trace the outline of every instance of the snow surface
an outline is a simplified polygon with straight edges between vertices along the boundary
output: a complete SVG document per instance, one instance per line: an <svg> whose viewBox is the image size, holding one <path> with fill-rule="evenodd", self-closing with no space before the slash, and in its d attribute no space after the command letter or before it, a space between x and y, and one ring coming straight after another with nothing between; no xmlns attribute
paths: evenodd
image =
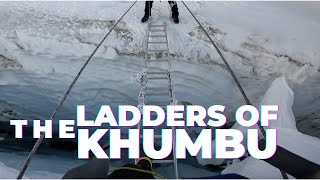
<svg viewBox="0 0 320 180"><path fill-rule="evenodd" d="M17 177L18 171L15 169L7 167L4 163L0 162L0 177L4 178L13 179Z"/></svg>
<svg viewBox="0 0 320 180"><path fill-rule="evenodd" d="M279 77L273 82L265 94L260 104L261 105L273 105L275 104L279 106L278 121L270 121L268 128L277 129L281 128L285 128L292 129L297 131L295 120L295 118L292 111L292 107L294 98L294 94L288 85L285 77ZM202 159L200 154L198 154L197 159L200 164L205 165L209 164L220 165L227 160L221 159ZM246 136L247 131L247 127L242 126L236 122L232 127L232 129L236 129L240 131ZM245 137L242 143L245 148L247 143L246 139ZM256 124L249 129L260 129ZM213 151L212 157L215 157L215 152ZM214 139L212 145L216 144ZM255 107L259 109L259 106ZM295 140L294 143L298 143ZM288 138L287 136L284 138ZM261 133L260 136L261 138ZM300 146L303 147L305 146Z"/></svg>
<svg viewBox="0 0 320 180"><path fill-rule="evenodd" d="M273 128L277 129L278 136L277 137L277 141L278 145L308 160L317 164L320 164L320 158L319 154L320 150L320 139L303 134L298 131L295 125L295 119L293 114L291 110L293 102L294 95L292 91L289 87L284 77L281 77L276 79L266 93L263 99L261 104L268 105L274 104L278 104L281 113L278 114L278 120L270 122L270 125L266 128ZM235 173L251 179L262 178L282 178L280 170L262 160L256 159L251 157L247 157L246 159L240 162L236 162L228 166L222 173L223 174ZM210 164L218 165L225 161L218 159L220 160L213 159L209 160L205 160L198 157L198 162L203 165ZM245 137L246 131L242 126L236 124L231 128L241 130ZM244 139L243 143L245 146L246 142ZM259 129L255 126L251 128ZM213 155L214 158L214 152Z"/></svg>
<svg viewBox="0 0 320 180"><path fill-rule="evenodd" d="M133 2L111 2L0 2L0 83L0 120L7 123L9 119L47 119L50 115L80 68L102 37L129 6ZM288 101L288 106L293 105L291 119L296 119L298 131L320 138L320 70L319 37L320 27L319 2L186 2L207 29L232 67L253 104L259 105L267 89L277 77L285 76L295 96L294 101ZM136 105L140 87L132 77L144 69L144 44L147 25L139 22L143 15L144 2L138 2L108 38L86 69L68 98L57 118L75 119L75 106L82 103L88 106L89 118L94 118L101 104L110 104L115 110L119 104ZM222 61L194 20L184 7L182 3L178 2L181 24L173 24L169 18L169 8L166 2L155 2L151 21L159 23L166 22L168 26L169 45L172 64L175 98L180 101L185 101L207 107L213 104L222 104L226 106L228 119L232 120L235 109L244 104L240 93ZM43 165L39 159L38 169L40 174L47 171L52 174L42 175L34 175L35 171L29 170L28 177L61 177L62 171L54 172L56 168L47 168L52 164L58 164L59 160ZM5 158L0 159L7 166L19 169L18 165L14 167L9 165ZM71 162L65 166L77 165L77 161ZM18 157L23 161L26 155ZM198 134L196 128L193 133ZM285 113L291 113L289 109Z"/></svg>
<svg viewBox="0 0 320 180"><path fill-rule="evenodd" d="M0 74L0 84L7 87L1 90L3 104L14 106L20 111L14 113L26 118L47 118L72 79L101 38L120 15L133 2L1 2L0 6L1 12L0 16L7 20L1 21L0 48L0 53L4 62L10 65L3 65ZM305 10L303 16L283 6L278 7L276 3L254 2L187 2L191 9L205 25L235 71L248 95L254 104L258 104L267 88L276 77L285 75L295 83L301 83L292 88L297 91L298 100L294 107L295 114L301 121L312 113L318 113L314 107L319 105L318 97L319 86L313 87L319 80L319 54L317 45L319 41L317 34L320 30L319 20L314 16L307 16ZM107 40L84 73L71 94L58 117L72 118L76 104L85 104L91 107L90 113L95 114L99 104L112 104L115 108L119 104L136 104L137 95L140 87L133 82L131 76L144 69L142 61L144 46L144 40L146 25L138 23L143 13L144 2L138 2ZM181 23L173 26L168 19L168 4L156 2L153 11L153 22L164 22L168 23L169 44L172 58L180 60L173 66L174 70L175 93L178 100L208 106L214 103L227 105L229 111L228 116L232 118L232 113L238 106L243 104L243 99L219 57L195 22L183 6L179 3ZM207 69L206 73L202 73L203 68ZM199 96L199 89L203 96ZM183 67L190 66L189 70ZM195 63L199 68L193 67ZM0 119L5 120L10 117Z"/></svg>
<svg viewBox="0 0 320 180"><path fill-rule="evenodd" d="M282 109L282 113L279 117L278 124L279 125L271 124L270 128L274 128L278 126L278 145L308 160L317 164L320 164L320 158L319 154L320 150L320 139L306 135L301 133L296 129L295 122L292 112L290 112L290 101L292 101L292 98L282 98L289 104L283 108L280 106ZM256 178L260 177L265 178L280 178L282 177L279 170L269 164L257 159L251 158L247 158L245 161L237 164L234 164L225 169L222 173L229 173L231 172L238 173L250 178ZM273 85L268 91L264 99L266 100L262 102L264 102L269 99L273 99L276 95L283 97L284 93L277 93L280 91L275 90L275 85ZM287 112L289 114L284 114L283 112ZM273 177L269 177L272 173ZM238 168L242 166L244 168ZM272 96L272 92L274 93ZM271 102L272 100L268 101ZM263 171L260 170L263 169Z"/></svg>

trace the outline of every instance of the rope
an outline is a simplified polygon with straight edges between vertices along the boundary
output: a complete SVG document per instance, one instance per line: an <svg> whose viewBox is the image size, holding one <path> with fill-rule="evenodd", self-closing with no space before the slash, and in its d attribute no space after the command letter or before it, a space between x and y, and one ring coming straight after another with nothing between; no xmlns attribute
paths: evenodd
<svg viewBox="0 0 320 180"><path fill-rule="evenodd" d="M100 42L95 49L91 54L80 70L79 72L74 79L68 89L64 95L62 99L54 111L50 118L50 120L53 120L58 112L59 112L65 101L67 97L70 93L72 89L82 73L97 51L101 46L105 40L107 38L117 25L129 11L136 3L138 1L135 1L121 17L113 26ZM35 144L33 148L29 154L25 162L24 163L22 168L18 175L17 179L22 179L23 176L28 166L31 161L33 156L36 152L42 142L44 138L44 133L42 132L40 137Z"/></svg>
<svg viewBox="0 0 320 180"><path fill-rule="evenodd" d="M146 88L148 80L147 74L145 70L141 73L141 75L137 77L138 84L139 83L140 83L142 87L139 93L138 98L138 108L141 114L143 113L142 109L145 104L146 100L145 101L146 97Z"/></svg>
<svg viewBox="0 0 320 180"><path fill-rule="evenodd" d="M208 33L198 20L185 3L184 1L181 1L193 17L199 25L200 27L204 32L209 39L212 44L216 50L226 66L228 70L232 76L240 91L243 97L246 102L247 105L252 105L250 101L242 87L238 79L235 75L232 69L217 46L212 39ZM264 128L258 122L258 126L262 134L264 139L265 139L266 134ZM288 179L288 177L286 173L281 170L280 170L282 175L284 179Z"/></svg>
<svg viewBox="0 0 320 180"><path fill-rule="evenodd" d="M193 17L196 20L200 27L204 32L209 39L212 44L216 50L226 66L228 70L233 78L243 97L246 102L247 105L252 105L250 101L242 87L238 79L235 75L235 74L229 64L226 60L225 58L217 46L212 39L208 33L201 24L195 16L184 2L185 1L181 1ZM261 131L263 135L264 138L265 136L265 130L260 126L262 125L258 124Z"/></svg>
<svg viewBox="0 0 320 180"><path fill-rule="evenodd" d="M119 167L121 168L117 168L112 171L121 170L130 170L144 173L151 174L151 175L159 177L161 179L167 179L167 178L155 172L147 170L140 169L136 168L128 167Z"/></svg>

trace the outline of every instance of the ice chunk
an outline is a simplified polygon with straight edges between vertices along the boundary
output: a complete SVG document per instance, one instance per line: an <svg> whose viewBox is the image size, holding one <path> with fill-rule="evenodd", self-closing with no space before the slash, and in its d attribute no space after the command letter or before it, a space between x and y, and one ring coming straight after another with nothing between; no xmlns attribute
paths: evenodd
<svg viewBox="0 0 320 180"><path fill-rule="evenodd" d="M114 48L110 47L109 48L108 46L106 55L107 59L116 59L118 57L118 53L117 52Z"/></svg>
<svg viewBox="0 0 320 180"><path fill-rule="evenodd" d="M235 163L229 166L224 170L223 169L222 174L229 174L234 173L252 179L261 179L259 178L266 179L281 179L282 177L280 170L271 165L266 162L265 161L256 159L251 156L240 162L236 163ZM289 178L293 178L293 177L289 175Z"/></svg>
<svg viewBox="0 0 320 180"><path fill-rule="evenodd" d="M269 128L287 128L296 130L296 124L294 116L292 111L292 107L294 98L294 94L288 85L286 81L285 77L279 77L273 81L271 85L265 94L261 102L261 105L279 105L278 121L271 121ZM202 165L212 164L215 165L220 165L226 161L223 159L214 159L216 158L209 159L202 159L200 152L197 157L198 163ZM236 129L241 131L245 135L248 128L241 126L236 122L231 129ZM242 144L246 145L246 138L244 138ZM259 129L257 125L249 128ZM213 157L215 157L215 151L213 151ZM212 144L215 144L214 140Z"/></svg>
<svg viewBox="0 0 320 180"><path fill-rule="evenodd" d="M295 118L292 109L294 98L294 94L293 92L288 85L286 80L285 77L280 77L276 79L275 79L265 94L264 97L261 102L261 105L277 105L279 106L278 119L277 121L270 121L269 128L285 128L297 130Z"/></svg>
<svg viewBox="0 0 320 180"><path fill-rule="evenodd" d="M320 156L318 156L320 149L320 139L303 134L299 132L296 127L296 123L295 118L293 114L292 109L294 94L287 84L287 83L284 77L276 79L266 93L261 103L261 104L266 105L279 105L278 121L272 121L269 128L278 128L278 145L301 157L317 164L320 164ZM269 178L267 179L276 178L282 178L281 174L279 169L273 166L262 160L256 159L252 157L249 157L241 162L233 164L227 167L222 173L223 174L234 173L239 174L248 178Z"/></svg>

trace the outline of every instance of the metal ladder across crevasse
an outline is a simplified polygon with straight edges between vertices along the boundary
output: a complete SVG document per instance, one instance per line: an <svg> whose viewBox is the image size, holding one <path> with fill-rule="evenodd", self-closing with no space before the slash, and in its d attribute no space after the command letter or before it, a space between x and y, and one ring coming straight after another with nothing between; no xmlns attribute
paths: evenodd
<svg viewBox="0 0 320 180"><path fill-rule="evenodd" d="M149 23L148 25L146 41L145 58L145 70L141 77L140 82L142 86L139 96L139 105L141 110L142 105L156 105L162 108L166 111L167 106L175 103L174 99L173 88L173 84L171 74L171 64L169 60L169 50L167 33L166 24L153 24ZM175 128L171 126L173 137L173 142L172 146L173 148L172 159L154 160L152 162L153 164L172 163L174 167L175 178L178 179L178 171L177 160L175 154ZM161 138L161 135L156 133L156 130L154 136L155 140ZM140 121L138 128L140 132L143 128ZM156 114L150 114L153 116Z"/></svg>

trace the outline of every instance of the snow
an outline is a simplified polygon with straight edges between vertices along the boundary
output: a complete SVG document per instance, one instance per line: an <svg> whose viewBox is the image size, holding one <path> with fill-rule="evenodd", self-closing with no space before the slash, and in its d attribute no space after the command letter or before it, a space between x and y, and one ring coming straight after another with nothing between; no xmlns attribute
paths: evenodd
<svg viewBox="0 0 320 180"><path fill-rule="evenodd" d="M222 174L226 174L235 173L241 175L250 179L282 179L282 176L280 170L274 167L266 162L265 161L256 159L250 156L244 160L238 163L233 164L229 166L224 170L223 169ZM290 179L294 177L288 175Z"/></svg>
<svg viewBox="0 0 320 180"><path fill-rule="evenodd" d="M261 105L278 105L279 107L278 120L276 121L271 121L269 124L268 128L273 128L271 129L280 128L286 128L290 129L297 130L295 118L292 109L293 104L294 100L294 94L290 87L289 87L285 78L285 77L275 79L264 96L264 97L261 102Z"/></svg>
<svg viewBox="0 0 320 180"><path fill-rule="evenodd" d="M291 110L293 102L294 94L288 85L284 77L276 78L266 93L263 99L261 104L266 105L270 105L275 104L279 105L280 112L278 115L278 121L271 121L268 128L276 128L278 133L278 140L277 138L278 145L306 159L315 163L320 164L320 158L317 153L320 152L320 139L303 134L298 131L295 124L295 119L292 110ZM246 159L240 162L236 162L228 166L222 173L223 174L235 173L251 179L262 178L282 178L281 174L279 170L273 166L261 160L250 157L247 157ZM220 160L214 160L216 159L202 161L204 160L198 158L198 162L204 165L207 164L220 164L224 161ZM240 130L245 134L245 129L236 124L232 128ZM247 144L244 141L243 144ZM258 128L257 126L254 128Z"/></svg>
<svg viewBox="0 0 320 180"><path fill-rule="evenodd" d="M296 154L297 155L317 164L320 164L320 159L318 155L320 151L320 139L306 135L301 133L296 130L287 128L278 128L278 145ZM273 166L262 160L256 159L250 156L240 162L229 165L226 169L222 171L222 174L236 173L248 178L253 179L261 178L274 179L281 179L282 177L279 169ZM294 178L293 177L289 175L290 178Z"/></svg>
<svg viewBox="0 0 320 180"><path fill-rule="evenodd" d="M0 6L2 10L0 14L8 20L1 22L0 53L12 61L14 65L23 67L16 69L10 77L6 74L12 71L1 72L1 84L9 83L18 86L22 83L27 86L23 96L33 96L32 102L24 101L24 97L8 98L13 90L19 93L19 87L12 86L12 91L2 92L5 101L27 107L23 102L28 102L28 108L35 116L47 117L53 109L55 97L60 97L73 77L109 28L120 15L133 2L2 2ZM202 22L208 27L213 38L222 49L224 54L239 78L253 103L257 104L270 83L279 75L285 75L291 80L302 84L305 79L312 75L317 79L320 75L317 71L319 55L317 48L319 23L314 16L307 16L306 12L301 16L290 11L286 7L278 8L276 4L261 2L187 2L191 9ZM213 102L229 105L231 114L243 101L234 83L217 54L212 48L195 22L183 6L179 3L181 23L173 26L168 19L168 3L155 2L154 6L152 22L168 22L169 45L172 57L177 62L184 61L191 65L198 64L203 67L208 66L216 72L203 73L197 68L189 68L186 73L182 65L178 64L180 70L176 74L184 73L188 75L189 80L183 79L175 79L177 99L207 106ZM121 103L134 104L139 87L130 81L128 77L143 69L143 62L139 59L143 56L146 25L138 23L143 13L144 2L138 2L110 36L96 55L76 86L71 95L76 98L66 102L65 109L74 110L73 104L80 103L88 103L86 99L93 99L95 105L100 102L95 98L102 90L115 92L122 87L130 86L134 89L123 89L116 103L112 101L107 103L116 105ZM128 62L134 66L130 71L120 73L118 69L108 69L108 63L114 60L122 60L115 63L124 66ZM208 98L190 98L197 93L192 84L200 78L202 82L197 88L204 92L209 86L211 94L206 93ZM103 87L102 82L114 82L121 81L127 85L122 86L113 84L113 88ZM312 20L311 32L300 32L304 29L292 27L297 26L303 27ZM86 98L75 96L84 92L90 92ZM295 109L299 110L307 107L297 104ZM220 81L219 85L213 88L210 84ZM309 114L301 111L298 116L303 117ZM32 91L44 92L40 95L35 95ZM52 99L48 102L41 102L43 99ZM278 23L282 28L271 26ZM97 85L102 88L88 88ZM189 93L181 93L187 88ZM43 107L38 114L38 106ZM278 43L287 43L287 47ZM194 82L189 79L195 77ZM308 97L315 97L314 93ZM306 16L310 21L305 21ZM248 18L256 16L260 18ZM280 22L287 20L285 24ZM289 28L291 33L288 37ZM64 118L66 113L61 114ZM300 56L303 53L307 55Z"/></svg>
<svg viewBox="0 0 320 180"><path fill-rule="evenodd" d="M270 121L268 128L274 129L285 128L292 129L297 131L295 118L292 111L292 107L294 98L294 94L288 85L285 77L279 77L273 81L271 85L265 94L260 104L261 105L279 105L278 121ZM212 164L216 165L220 165L226 161L223 159L202 159L200 153L197 157L199 163L203 165ZM241 131L245 136L247 131L247 127L242 126L236 122L232 127L232 129L236 129ZM241 143L246 147L247 142L245 137ZM260 128L256 125L249 128L259 129ZM214 150L212 157L215 157ZM212 145L214 145L215 140L214 139ZM288 138L288 135L283 138ZM260 109L258 106L256 108ZM280 140L280 134L279 137Z"/></svg>
<svg viewBox="0 0 320 180"><path fill-rule="evenodd" d="M320 89L320 57L318 45L320 41L320 25L319 2L192 2L188 0L187 4L206 28L219 47L239 79L251 101L256 107L261 103L279 103L281 110L281 124L273 124L284 128L297 129L304 134L288 131L281 131L285 136L290 135L317 144L317 140L305 135L320 137L319 95ZM0 25L0 121L6 122L10 119L48 119L63 94L85 61L102 38L132 2L109 1L105 2L0 2L0 9ZM137 98L140 88L132 76L144 70L144 44L147 25L139 22L143 15L144 2L138 2L110 35L89 64L75 86L56 119L74 119L76 104L86 104L89 118L97 113L101 104L110 104L114 110L121 104L137 105ZM154 2L151 22L168 24L169 45L172 65L175 99L208 107L214 104L224 104L227 108L227 118L232 120L234 111L245 102L222 61L194 20L184 7L182 3L178 2L181 24L173 24L170 19L168 2ZM46 176L58 178L64 173L60 171ZM270 96L278 89L277 96L262 100L264 95ZM196 135L199 129L195 128L189 132ZM27 177L47 177L45 176L33 176L29 173ZM18 156L22 161L25 157ZM283 121L283 116L288 121ZM282 79L283 75L287 82Z"/></svg>
<svg viewBox="0 0 320 180"><path fill-rule="evenodd" d="M10 168L5 165L1 162L0 163L0 177L4 178L13 179L17 177L18 171L12 168Z"/></svg>

